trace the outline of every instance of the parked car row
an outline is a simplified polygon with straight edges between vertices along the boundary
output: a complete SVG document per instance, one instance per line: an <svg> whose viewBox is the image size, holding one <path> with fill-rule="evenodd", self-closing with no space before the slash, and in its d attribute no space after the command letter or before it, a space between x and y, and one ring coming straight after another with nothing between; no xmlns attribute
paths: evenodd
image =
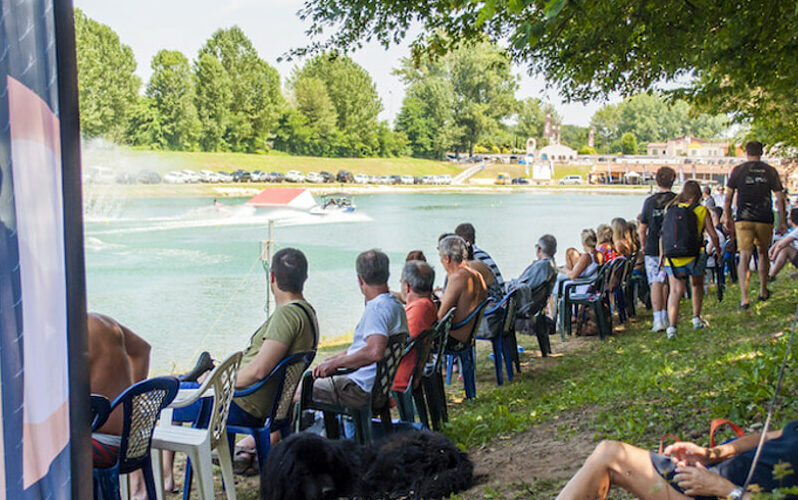
<svg viewBox="0 0 798 500"><path fill-rule="evenodd" d="M335 175L327 171L303 173L293 169L286 173L238 170L231 172L214 172L210 170L202 170L198 172L188 169L171 171L161 176L153 170L143 170L137 173L127 172L117 173L108 167L96 166L88 168L83 177L88 182L104 184L116 183L123 184L156 184L162 182L169 184L266 182L273 183L287 182L292 183L344 183L402 185L424 184L428 185L451 184L452 180L450 175L416 177L408 175L394 175L372 176L361 174L354 175L349 171L341 170Z"/></svg>

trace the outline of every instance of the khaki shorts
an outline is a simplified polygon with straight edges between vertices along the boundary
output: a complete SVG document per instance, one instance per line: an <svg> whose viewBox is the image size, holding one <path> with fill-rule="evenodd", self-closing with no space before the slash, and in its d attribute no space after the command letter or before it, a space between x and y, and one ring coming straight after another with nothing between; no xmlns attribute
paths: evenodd
<svg viewBox="0 0 798 500"><path fill-rule="evenodd" d="M319 402L350 407L361 407L369 402L369 394L358 386L352 379L343 375L329 377L316 379L313 385L313 392L312 399Z"/></svg>
<svg viewBox="0 0 798 500"><path fill-rule="evenodd" d="M736 238L738 251L753 251L755 247L768 249L772 241L773 231L773 224L747 221L737 221L735 225Z"/></svg>

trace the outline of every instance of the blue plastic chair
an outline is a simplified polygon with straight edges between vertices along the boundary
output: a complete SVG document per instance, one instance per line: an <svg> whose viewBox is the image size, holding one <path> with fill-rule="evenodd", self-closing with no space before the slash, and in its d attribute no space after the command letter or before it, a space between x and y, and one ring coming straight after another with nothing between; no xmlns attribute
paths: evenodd
<svg viewBox="0 0 798 500"><path fill-rule="evenodd" d="M270 451L270 434L278 430L282 435L286 435L290 432L292 419L292 406L294 394L303 374L310 365L316 355L315 351L306 351L287 356L275 367L267 377L253 385L235 392L233 397L243 397L253 394L271 380L276 380L275 398L268 416L262 427L250 427L238 425L227 424L227 433L230 450L234 450L235 434L245 434L253 436L256 446L257 459L259 471L262 469Z"/></svg>
<svg viewBox="0 0 798 500"><path fill-rule="evenodd" d="M150 449L153 430L161 410L173 401L179 389L179 380L174 377L158 377L142 381L129 387L110 404L108 415L121 405L123 409L123 427L120 439L119 455L116 464L108 468L94 470L103 472L105 476L109 474L114 475L129 474L137 470L143 471L148 498L156 499L156 492L150 454ZM98 487L95 482L95 498L120 498L120 490L109 492ZM121 492L127 497L126 481L122 483Z"/></svg>
<svg viewBox="0 0 798 500"><path fill-rule="evenodd" d="M91 394L90 398L91 426L91 431L93 432L104 425L110 415L111 405L107 398L104 396L96 394Z"/></svg>
<svg viewBox="0 0 798 500"><path fill-rule="evenodd" d="M489 302L487 299L475 308L473 312L475 319L468 337L465 342L456 342L455 346L449 346L445 351L447 357L447 369L446 384L450 386L451 382L453 361L455 356L458 358L462 373L465 391L467 399L472 399L476 397L475 353L475 346L476 334L483 318L484 312Z"/></svg>
<svg viewBox="0 0 798 500"><path fill-rule="evenodd" d="M502 361L506 364L507 377L508 381L513 381L513 367L514 361L517 356L517 342L515 336L516 297L517 288L510 292L497 304L484 312L482 321L488 321L493 317L499 317L497 332L496 330L491 337L484 337L476 336L477 340L488 340L492 343L494 363L497 385L503 385L503 374ZM512 349L516 350L514 356Z"/></svg>

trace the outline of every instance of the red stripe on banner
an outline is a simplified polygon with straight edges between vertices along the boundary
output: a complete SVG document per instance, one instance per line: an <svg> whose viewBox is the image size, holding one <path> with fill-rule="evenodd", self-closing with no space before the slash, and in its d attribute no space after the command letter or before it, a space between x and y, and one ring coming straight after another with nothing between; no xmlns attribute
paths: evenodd
<svg viewBox="0 0 798 500"><path fill-rule="evenodd" d="M13 126L10 133L12 140L28 140L40 143L52 151L59 159L61 154L60 149L60 126L58 118L38 95L23 84L12 77L7 76L9 95L14 95L9 100L9 116Z"/></svg>

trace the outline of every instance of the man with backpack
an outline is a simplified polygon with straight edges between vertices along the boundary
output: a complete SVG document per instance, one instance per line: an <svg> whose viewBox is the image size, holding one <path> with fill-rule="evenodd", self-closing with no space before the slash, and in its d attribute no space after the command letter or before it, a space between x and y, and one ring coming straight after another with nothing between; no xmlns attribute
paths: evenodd
<svg viewBox="0 0 798 500"><path fill-rule="evenodd" d="M761 160L763 145L758 141L750 141L745 146L748 161L737 166L731 172L727 184L724 213L725 222L730 235L736 235L737 247L740 253L738 272L740 279L741 296L740 309L747 309L749 305L748 289L750 280L749 263L755 247L758 253L758 270L760 278L760 288L759 301L765 301L771 296L767 286L769 267L768 250L772 240L774 219L772 204L771 191L775 193L779 217L778 234L784 234L787 230L785 212L785 193L777 170ZM732 224L732 206L735 192L737 211Z"/></svg>
<svg viewBox="0 0 798 500"><path fill-rule="evenodd" d="M685 292L686 282L689 276L692 288L693 328L697 330L705 327L706 323L700 316L703 302L704 288L704 275L707 257L703 250L703 242L702 233L706 232L710 239L718 260L721 254L719 242L708 211L701 203L701 187L695 180L685 182L681 193L668 204L663 220L661 234L661 260L669 277L670 291L668 298L668 315L669 325L665 331L669 339L675 337L677 329L679 304Z"/></svg>
<svg viewBox="0 0 798 500"><path fill-rule="evenodd" d="M644 262L650 290L651 302L653 313L653 332L665 330L668 325L667 314L665 306L667 294L667 277L660 264L660 237L665 208L676 196L671 190L677 173L671 168L666 166L657 170L655 178L658 188L657 192L645 200L643 207L638 231L639 235L640 245L644 250Z"/></svg>

